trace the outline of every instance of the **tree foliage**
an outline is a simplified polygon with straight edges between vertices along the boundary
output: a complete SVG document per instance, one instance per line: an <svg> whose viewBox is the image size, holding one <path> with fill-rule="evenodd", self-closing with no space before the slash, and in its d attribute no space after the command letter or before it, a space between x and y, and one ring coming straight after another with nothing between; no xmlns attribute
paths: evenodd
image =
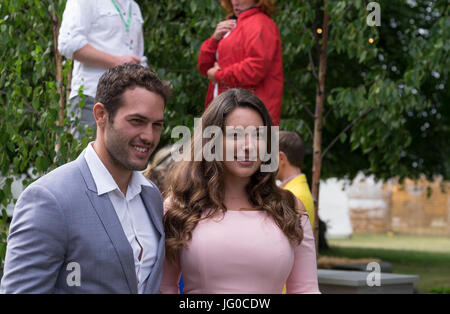
<svg viewBox="0 0 450 314"><path fill-rule="evenodd" d="M448 95L449 43L445 39L449 29L448 6L446 1L379 1L381 8L381 27L368 27L365 20L369 12L364 1L328 1L330 35L327 48L328 62L325 92L327 96L325 107L323 142L325 148L340 133L339 141L324 155L322 177L353 177L359 171L384 179L396 176L405 177L416 177L424 173L429 177L440 174L449 179L450 173L448 153L449 135ZM298 63L299 67L291 66L285 67L288 86L285 95L283 118L293 119L281 126L296 129L308 141L311 137L312 121L304 107L314 111L314 96L317 85L313 69L317 67L318 50L316 45L321 41L314 32L321 24L319 15L307 17L304 12L320 12L322 8L314 2L304 1L300 7L294 8L298 3L291 3L287 20L296 21L308 19L303 30L299 30L284 46L285 65ZM343 129L368 109L369 113L345 133L340 134ZM374 40L373 45L369 41L370 37ZM314 68L309 60L316 63Z"/></svg>
<svg viewBox="0 0 450 314"><path fill-rule="evenodd" d="M381 27L367 26L367 2L359 0L348 1L328 0L326 7L322 1L279 0L277 4L278 13L274 18L279 27L282 38L285 85L281 128L300 132L307 145L305 173L311 172L313 119L321 38L316 29L322 27L323 10L327 11L330 18L327 50L328 62L325 91L326 99L323 123L323 158L322 177L353 177L359 171L381 178L443 175L447 180L450 176L450 147L448 79L450 43L447 38L449 33L448 2L444 0L404 0L378 1L381 8ZM68 117L59 124L59 86L66 92L71 63L68 59L62 63L63 82L56 81L56 63L53 30L55 21L52 12L60 19L66 2L62 0L25 0L11 1L1 0L0 5L0 140L0 169L3 183L0 192L0 207L4 208L12 200L11 183L20 174L26 174L25 186L33 179L76 157L91 139L85 138L80 143L71 136ZM216 25L225 15L218 0L189 1L185 0L138 1L144 17L145 52L150 66L164 79L171 81L174 89L173 97L166 109L167 122L161 144L171 143L170 132L175 125L193 126L193 119L202 113L208 81L196 69L197 56L201 43L212 35Z"/></svg>
<svg viewBox="0 0 450 314"><path fill-rule="evenodd" d="M69 131L69 118L65 119L61 125L57 125L59 118L59 100L60 96L57 91L58 84L66 85L67 82L56 82L56 64L55 59L52 10L61 16L66 1L23 1L0 1L0 39L2 43L0 47L0 161L0 208L4 209L12 201L11 185L14 179L19 179L21 174L25 174L24 185L28 185L34 179L56 167L74 159L88 141L87 137L81 144L74 139ZM5 243L5 229L1 226L2 237L0 250L0 254L4 255ZM63 74L66 79L71 67L71 62L64 62ZM54 150L57 143L63 143L58 151ZM0 256L0 262L4 257Z"/></svg>

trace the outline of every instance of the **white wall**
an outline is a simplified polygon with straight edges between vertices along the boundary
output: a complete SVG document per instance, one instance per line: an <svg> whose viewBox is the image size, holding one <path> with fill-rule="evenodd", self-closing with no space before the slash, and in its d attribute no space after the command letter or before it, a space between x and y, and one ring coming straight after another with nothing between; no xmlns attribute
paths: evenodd
<svg viewBox="0 0 450 314"><path fill-rule="evenodd" d="M349 216L348 197L345 188L346 181L332 178L325 181L321 181L319 195L319 216L327 225L327 238L349 237L352 233L352 228Z"/></svg>
<svg viewBox="0 0 450 314"><path fill-rule="evenodd" d="M384 215L388 209L388 205L385 200L386 192L383 192L383 183L380 181L376 182L373 177L366 177L360 174L352 182L345 180L340 180L333 178L321 182L320 186L319 203L319 215L321 219L327 223L327 237L331 238L344 237L349 237L352 233L352 228L349 214L350 210L372 209L380 209L379 214Z"/></svg>

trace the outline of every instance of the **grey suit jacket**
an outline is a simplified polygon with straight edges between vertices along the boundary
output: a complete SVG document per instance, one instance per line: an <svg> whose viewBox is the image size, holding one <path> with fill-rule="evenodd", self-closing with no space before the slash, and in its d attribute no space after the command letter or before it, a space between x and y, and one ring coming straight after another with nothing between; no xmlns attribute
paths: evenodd
<svg viewBox="0 0 450 314"><path fill-rule="evenodd" d="M137 281L132 249L125 235L119 220L107 194L98 196L96 186L84 157L84 151L76 160L60 167L42 177L27 187L20 197L15 208L9 235L3 276L0 286L0 292L5 293L137 293ZM144 293L159 293L164 255L164 234L162 222L163 204L159 190L153 184L153 187L142 186L141 197L151 220L159 234L159 241L156 261L148 278Z"/></svg>

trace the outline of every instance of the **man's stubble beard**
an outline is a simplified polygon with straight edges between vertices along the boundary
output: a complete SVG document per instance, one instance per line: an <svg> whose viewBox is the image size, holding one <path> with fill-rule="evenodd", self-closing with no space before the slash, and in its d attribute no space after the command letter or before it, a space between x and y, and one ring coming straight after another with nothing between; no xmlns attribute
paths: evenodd
<svg viewBox="0 0 450 314"><path fill-rule="evenodd" d="M131 162L129 159L128 148L133 146L129 143L128 144L128 139L124 138L123 133L115 129L112 122L107 124L110 131L110 135L107 139L106 144L106 148L110 156L113 163L117 166L123 169L133 171L141 171L146 168L150 158L151 154L154 149L154 143L146 144L150 146L150 152L149 157L145 163L141 166Z"/></svg>

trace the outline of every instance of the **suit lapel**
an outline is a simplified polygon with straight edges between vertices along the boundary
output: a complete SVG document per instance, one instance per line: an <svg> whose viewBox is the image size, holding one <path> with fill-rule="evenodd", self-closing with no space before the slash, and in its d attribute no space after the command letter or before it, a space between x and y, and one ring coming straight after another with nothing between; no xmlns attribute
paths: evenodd
<svg viewBox="0 0 450 314"><path fill-rule="evenodd" d="M88 196L110 239L115 249L126 277L128 285L132 293L137 293L137 281L134 263L134 258L131 246L128 241L125 235L121 224L110 200L107 194L105 194L98 196L96 192L91 191L87 191Z"/></svg>
<svg viewBox="0 0 450 314"><path fill-rule="evenodd" d="M77 159L84 179L88 188L86 191L88 197L99 218L115 249L119 259L130 289L131 293L137 293L137 281L134 263L134 257L131 246L128 241L112 204L107 193L100 196L98 195L95 183L84 158L84 151Z"/></svg>
<svg viewBox="0 0 450 314"><path fill-rule="evenodd" d="M143 202L151 221L158 232L160 237L158 242L157 255L156 260L147 281L145 289L145 293L155 293L159 292L159 286L155 287L156 282L161 279L162 271L162 263L164 258L165 246L165 240L163 227L162 222L162 217L163 213L162 202L158 194L150 190L154 188L152 187L142 186L141 199L142 197Z"/></svg>
<svg viewBox="0 0 450 314"><path fill-rule="evenodd" d="M144 204L151 221L161 236L164 234L162 222L162 208L158 208L162 206L162 202L159 198L153 197L157 194L153 191L150 190L154 187L142 186L141 198L142 198Z"/></svg>

